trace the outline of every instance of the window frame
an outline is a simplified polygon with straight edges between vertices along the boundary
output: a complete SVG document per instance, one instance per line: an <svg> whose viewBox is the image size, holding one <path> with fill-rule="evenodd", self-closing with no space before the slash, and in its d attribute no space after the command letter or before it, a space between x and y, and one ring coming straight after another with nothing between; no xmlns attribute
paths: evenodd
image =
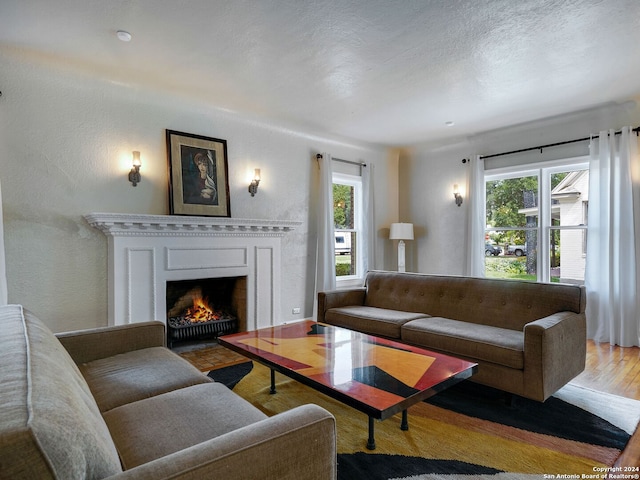
<svg viewBox="0 0 640 480"><path fill-rule="evenodd" d="M335 229L335 221L333 227L334 233L341 232L355 233L356 241L355 249L356 255L356 273L352 275L335 276L337 287L345 287L361 284L364 277L363 267L364 261L363 251L364 253L363 242L365 241L364 234L363 189L362 176L338 172L332 172L332 189L334 184L347 185L354 189L353 207L354 229ZM352 244L352 254L354 250L354 246Z"/></svg>
<svg viewBox="0 0 640 480"><path fill-rule="evenodd" d="M526 231L536 231L538 250L536 261L536 282L549 283L551 279L550 273L551 263L550 256L551 248L546 239L551 238L551 230L582 230L586 239L588 227L587 223L580 225L552 225L551 176L556 173L589 169L589 155L564 159L485 170L483 185L485 206L487 201L486 194L486 182L491 181L530 176L536 176L538 180L538 187L537 198L538 212L537 227L520 227L514 226L504 227L490 227L486 224L481 240L484 246L486 233L491 232L521 230Z"/></svg>

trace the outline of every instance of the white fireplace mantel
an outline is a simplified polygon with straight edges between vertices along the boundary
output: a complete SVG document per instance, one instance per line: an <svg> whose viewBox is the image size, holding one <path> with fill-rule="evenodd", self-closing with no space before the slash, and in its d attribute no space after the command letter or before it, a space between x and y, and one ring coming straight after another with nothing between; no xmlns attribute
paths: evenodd
<svg viewBox="0 0 640 480"><path fill-rule="evenodd" d="M243 219L220 217L210 217L132 214L104 213L92 213L84 216L88 223L108 235L113 236L196 236L200 235L211 236L281 236L299 226L302 222L267 220Z"/></svg>
<svg viewBox="0 0 640 480"><path fill-rule="evenodd" d="M239 219L235 218L102 213L92 213L84 216L88 223L104 233L108 238L109 314L109 325L119 325L152 320L160 320L166 323L166 286L168 281L241 276L247 277L247 295L246 328L250 330L280 324L283 318L280 308L281 238L302 223L291 221Z"/></svg>

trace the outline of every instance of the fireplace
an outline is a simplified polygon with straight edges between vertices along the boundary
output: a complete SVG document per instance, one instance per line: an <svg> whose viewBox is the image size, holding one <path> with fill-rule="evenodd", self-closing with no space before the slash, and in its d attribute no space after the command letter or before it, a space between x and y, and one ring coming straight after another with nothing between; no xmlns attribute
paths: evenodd
<svg viewBox="0 0 640 480"><path fill-rule="evenodd" d="M215 338L221 335L235 332L239 330L246 331L246 276L188 280L168 281L166 289L167 315L167 344L171 349L175 343L189 340Z"/></svg>
<svg viewBox="0 0 640 480"><path fill-rule="evenodd" d="M108 240L108 321L110 325L121 325L158 319L167 325L167 282L211 278L246 277L242 281L246 306L236 311L239 330L244 331L278 325L285 320L280 304L281 252L282 237L302 223L291 221L239 219L234 218L98 213L85 215L88 223L104 233Z"/></svg>

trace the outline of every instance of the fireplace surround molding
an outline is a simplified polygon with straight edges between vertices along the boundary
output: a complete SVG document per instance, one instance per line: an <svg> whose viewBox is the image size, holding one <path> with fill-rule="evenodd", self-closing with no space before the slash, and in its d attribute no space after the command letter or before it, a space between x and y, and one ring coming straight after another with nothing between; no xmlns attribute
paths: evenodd
<svg viewBox="0 0 640 480"><path fill-rule="evenodd" d="M301 225L296 221L240 219L236 218L104 213L90 213L84 216L90 225L104 233L108 241L108 320L110 325L120 325L151 320L160 320L166 324L166 285L168 281L231 277L246 277L247 293L246 312L240 312L246 317L245 328L249 330L282 324L284 320L280 307L281 287L281 238Z"/></svg>

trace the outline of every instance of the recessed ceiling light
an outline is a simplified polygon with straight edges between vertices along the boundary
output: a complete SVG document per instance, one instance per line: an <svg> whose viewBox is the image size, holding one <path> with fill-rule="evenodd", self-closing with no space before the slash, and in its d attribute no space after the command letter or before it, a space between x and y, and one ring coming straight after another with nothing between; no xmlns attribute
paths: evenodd
<svg viewBox="0 0 640 480"><path fill-rule="evenodd" d="M445 125L449 127L453 126L456 124L452 121L448 121L444 123L446 124Z"/></svg>
<svg viewBox="0 0 640 480"><path fill-rule="evenodd" d="M129 32L121 30L119 30L118 29L117 34L118 39L124 42L128 42L131 41L132 37L132 36Z"/></svg>

